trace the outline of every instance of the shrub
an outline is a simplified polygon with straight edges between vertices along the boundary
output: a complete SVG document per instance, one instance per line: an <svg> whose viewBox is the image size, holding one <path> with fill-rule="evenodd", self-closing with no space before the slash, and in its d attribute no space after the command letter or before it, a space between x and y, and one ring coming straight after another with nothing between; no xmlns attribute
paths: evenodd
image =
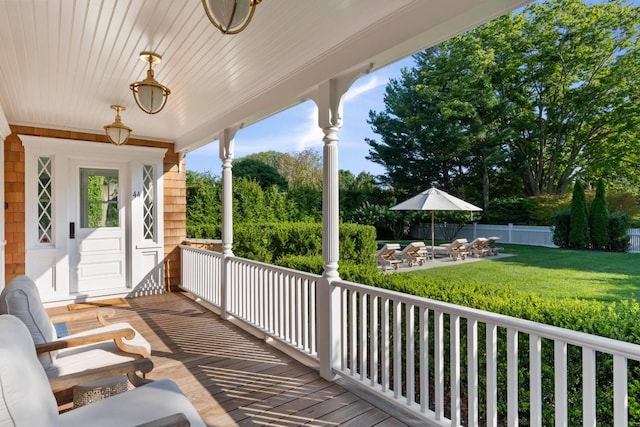
<svg viewBox="0 0 640 427"><path fill-rule="evenodd" d="M571 205L571 215L569 227L569 231L568 246L574 248L587 248L589 245L589 238L588 219L586 203L586 198L583 185L579 182L575 182Z"/></svg>
<svg viewBox="0 0 640 427"><path fill-rule="evenodd" d="M571 212L569 208L558 211L554 214L551 221L554 228L553 235L552 239L554 244L560 247L568 247L569 243L568 242L570 221L571 219Z"/></svg>
<svg viewBox="0 0 640 427"><path fill-rule="evenodd" d="M590 222L591 244L593 249L603 250L606 249L609 239L609 214L606 201L604 181L602 179L598 179L596 187L596 193L591 205L590 216Z"/></svg>
<svg viewBox="0 0 640 427"><path fill-rule="evenodd" d="M611 213L609 217L609 235L608 250L616 252L625 252L629 249L630 243L630 238L627 231L630 224L630 216L625 212L617 211Z"/></svg>

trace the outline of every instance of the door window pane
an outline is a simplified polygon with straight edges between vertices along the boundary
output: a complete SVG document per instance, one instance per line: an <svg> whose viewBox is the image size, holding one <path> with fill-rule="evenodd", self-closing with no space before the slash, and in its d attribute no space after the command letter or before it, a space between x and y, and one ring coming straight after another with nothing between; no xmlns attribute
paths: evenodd
<svg viewBox="0 0 640 427"><path fill-rule="evenodd" d="M155 241L155 203L154 168L150 165L143 165L143 190L142 194L143 198L143 239Z"/></svg>
<svg viewBox="0 0 640 427"><path fill-rule="evenodd" d="M38 239L39 243L45 243L52 244L52 169L52 157L39 157L38 161Z"/></svg>
<svg viewBox="0 0 640 427"><path fill-rule="evenodd" d="M80 223L81 228L119 227L119 187L118 170L84 168L80 168Z"/></svg>

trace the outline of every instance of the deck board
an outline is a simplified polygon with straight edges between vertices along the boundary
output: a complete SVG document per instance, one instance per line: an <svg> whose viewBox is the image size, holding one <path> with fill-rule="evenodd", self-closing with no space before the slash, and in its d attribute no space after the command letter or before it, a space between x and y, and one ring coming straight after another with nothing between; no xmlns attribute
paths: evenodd
<svg viewBox="0 0 640 427"><path fill-rule="evenodd" d="M112 322L123 321L131 323L151 344L154 367L150 379L171 378L176 381L209 426L250 426L261 425L290 426L303 425L324 427L341 425L393 427L407 425L346 390L342 386L322 379L315 370L304 365L218 316L179 292L163 295L142 297L128 300L129 306L113 306L116 315ZM89 327L87 323L69 325L71 333ZM62 312L62 307L49 310L53 313Z"/></svg>

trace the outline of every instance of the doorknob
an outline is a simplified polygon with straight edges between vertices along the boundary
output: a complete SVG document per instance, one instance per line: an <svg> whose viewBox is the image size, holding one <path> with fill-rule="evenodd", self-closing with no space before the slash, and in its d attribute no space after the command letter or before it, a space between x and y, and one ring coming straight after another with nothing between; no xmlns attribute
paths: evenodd
<svg viewBox="0 0 640 427"><path fill-rule="evenodd" d="M75 224L74 222L70 222L69 225L69 238L71 239L75 239Z"/></svg>

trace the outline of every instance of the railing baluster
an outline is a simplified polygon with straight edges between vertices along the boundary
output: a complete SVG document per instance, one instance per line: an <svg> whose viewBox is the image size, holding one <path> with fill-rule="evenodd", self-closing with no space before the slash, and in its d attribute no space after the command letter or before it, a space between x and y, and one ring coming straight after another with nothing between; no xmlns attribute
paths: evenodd
<svg viewBox="0 0 640 427"><path fill-rule="evenodd" d="M409 406L415 402L415 334L415 306L412 304L407 304L405 309L406 311L406 401Z"/></svg>
<svg viewBox="0 0 640 427"><path fill-rule="evenodd" d="M362 292L360 299L359 328L360 339L359 340L360 345L359 348L359 352L360 380L364 381L367 375L367 366L368 364L367 355L367 304L368 294Z"/></svg>
<svg viewBox="0 0 640 427"><path fill-rule="evenodd" d="M303 307L303 280L300 276L297 279L297 298L296 305L298 313L297 318L297 324L296 345L300 347L302 342L304 322Z"/></svg>
<svg viewBox="0 0 640 427"><path fill-rule="evenodd" d="M316 318L317 314L316 293L317 284L316 280L310 280L310 310L311 314L310 319L310 331L311 337L309 350L311 354L317 354L317 331Z"/></svg>
<svg viewBox="0 0 640 427"><path fill-rule="evenodd" d="M568 424L567 397L567 344L557 339L554 343L554 363L555 377L554 381L555 391L555 427L566 427Z"/></svg>
<svg viewBox="0 0 640 427"><path fill-rule="evenodd" d="M460 317L456 315L450 315L450 334L450 397L451 423L453 426L457 426L461 425L461 379L460 368L461 364L460 359Z"/></svg>
<svg viewBox="0 0 640 427"><path fill-rule="evenodd" d="M352 290L350 293L350 311L349 315L350 333L350 372L353 377L357 374L357 306L357 292Z"/></svg>
<svg viewBox="0 0 640 427"><path fill-rule="evenodd" d="M628 395L627 372L627 360L624 356L614 355L613 362L613 372L614 392L613 396L614 408L614 427L626 427L628 423Z"/></svg>
<svg viewBox="0 0 640 427"><path fill-rule="evenodd" d="M517 427L519 418L518 415L518 333L515 329L509 328L507 330L507 406L508 410L507 417L507 422L510 427Z"/></svg>
<svg viewBox="0 0 640 427"><path fill-rule="evenodd" d="M443 327L444 319L443 312L435 310L434 313L434 360L435 370L434 374L435 400L435 415L437 420L440 420L444 418L444 390L445 386L444 371L444 336Z"/></svg>
<svg viewBox="0 0 640 427"><path fill-rule="evenodd" d="M382 320L381 324L382 328L381 335L382 340L381 367L382 367L381 372L382 376L381 381L381 387L383 392L387 392L389 389L389 376L390 364L389 359L390 345L389 322L390 322L389 315L389 298L383 296L382 313Z"/></svg>
<svg viewBox="0 0 640 427"><path fill-rule="evenodd" d="M379 359L378 355L379 343L379 329L378 322L379 298L377 295L373 295L371 299L370 308L370 322L371 334L370 357L370 382L371 386L376 386L378 379L378 365Z"/></svg>
<svg viewBox="0 0 640 427"><path fill-rule="evenodd" d="M487 425L490 426L497 427L498 418L497 409L497 325L488 323L486 325L486 348L487 358L486 362L487 380L487 388L486 392L487 398Z"/></svg>
<svg viewBox="0 0 640 427"><path fill-rule="evenodd" d="M467 382L468 404L468 417L467 422L469 426L477 426L479 422L478 413L478 333L477 320L471 319L467 319L467 356L468 360L467 365Z"/></svg>
<svg viewBox="0 0 640 427"><path fill-rule="evenodd" d="M541 338L537 335L531 334L529 337L529 355L530 361L529 365L530 385L530 422L531 426L542 427L542 375L541 352Z"/></svg>
<svg viewBox="0 0 640 427"><path fill-rule="evenodd" d="M429 321L428 323L429 310L421 306L419 309L420 319L420 401L420 412L425 413L429 408L429 371L428 367L429 363Z"/></svg>
<svg viewBox="0 0 640 427"><path fill-rule="evenodd" d="M596 420L596 353L593 349L583 348L582 351L582 355L583 393L583 427L594 427L597 425Z"/></svg>
<svg viewBox="0 0 640 427"><path fill-rule="evenodd" d="M348 295L349 291L345 288L342 288L340 293L341 309L341 314L340 318L342 327L341 328L342 331L341 336L341 360L342 372L347 371L348 367L347 359L348 355L348 326L349 322L348 315Z"/></svg>
<svg viewBox="0 0 640 427"><path fill-rule="evenodd" d="M394 398L399 399L402 394L402 357L401 353L402 349L402 330L401 307L401 302L397 299L393 301L393 339L394 343L393 358L393 379L394 377L393 386Z"/></svg>

